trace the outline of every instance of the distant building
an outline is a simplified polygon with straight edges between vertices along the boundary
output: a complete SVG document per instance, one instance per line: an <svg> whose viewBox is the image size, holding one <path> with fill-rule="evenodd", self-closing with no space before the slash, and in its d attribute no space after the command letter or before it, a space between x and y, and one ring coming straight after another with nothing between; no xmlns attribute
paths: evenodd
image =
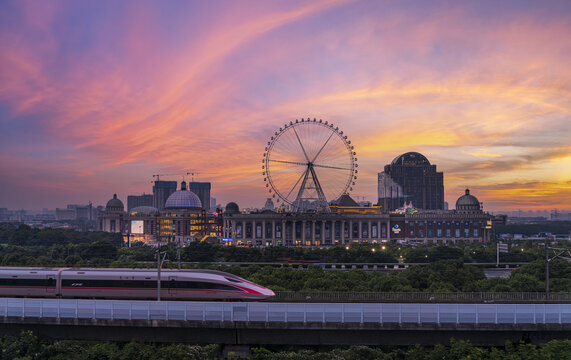
<svg viewBox="0 0 571 360"><path fill-rule="evenodd" d="M126 214L124 211L124 206L122 201L117 198L117 194L114 194L112 199L109 200L106 205L105 210L98 213L98 223L97 230L102 231L116 233L123 233L127 230L126 223Z"/></svg>
<svg viewBox="0 0 571 360"><path fill-rule="evenodd" d="M388 165L384 166L384 171L378 174L378 196L379 200L378 204L382 207L383 211L392 211L403 207L405 203L412 204L416 209L433 210L444 210L444 196L443 173L436 171L436 165L431 165L427 158L422 154L415 152L408 152L397 157Z"/></svg>
<svg viewBox="0 0 571 360"><path fill-rule="evenodd" d="M67 205L67 209L75 212L75 217L72 219L61 219L63 220L67 220L90 221L95 220L95 218L92 204L90 203L86 205L70 204Z"/></svg>
<svg viewBox="0 0 571 360"><path fill-rule="evenodd" d="M571 221L571 212L567 212L567 213L556 210L555 210L551 212L550 216L550 220L553 221Z"/></svg>
<svg viewBox="0 0 571 360"><path fill-rule="evenodd" d="M63 220L72 221L76 219L76 212L74 208L67 208L63 209L61 208L56 208L56 217L55 215L56 220L60 220L61 221Z"/></svg>
<svg viewBox="0 0 571 360"><path fill-rule="evenodd" d="M155 181L153 188L153 205L151 205L159 210L164 209L165 204L169 196L176 191L177 187L177 181Z"/></svg>
<svg viewBox="0 0 571 360"><path fill-rule="evenodd" d="M210 211L212 212L216 211L217 207L216 200L216 198L212 197L210 199Z"/></svg>
<svg viewBox="0 0 571 360"><path fill-rule="evenodd" d="M263 208L263 210L275 210L275 206L273 201L272 198L267 198L267 199Z"/></svg>
<svg viewBox="0 0 571 360"><path fill-rule="evenodd" d="M189 182L188 186L189 190L197 195L201 202L203 210L210 211L210 200L211 182Z"/></svg>
<svg viewBox="0 0 571 360"><path fill-rule="evenodd" d="M0 208L0 222L5 222L9 221L10 217L10 213L7 208Z"/></svg>
<svg viewBox="0 0 571 360"><path fill-rule="evenodd" d="M491 218L493 227L499 226L499 225L503 226L507 225L508 221L508 215L502 214L492 215Z"/></svg>
<svg viewBox="0 0 571 360"><path fill-rule="evenodd" d="M151 206L151 208L154 204L154 196L151 194L144 194L140 195L129 195L127 198L127 211L130 212L133 208L143 206Z"/></svg>

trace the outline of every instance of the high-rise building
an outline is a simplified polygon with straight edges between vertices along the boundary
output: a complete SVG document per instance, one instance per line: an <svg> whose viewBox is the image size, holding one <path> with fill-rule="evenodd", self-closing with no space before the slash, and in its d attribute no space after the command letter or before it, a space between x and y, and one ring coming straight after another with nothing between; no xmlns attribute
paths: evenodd
<svg viewBox="0 0 571 360"><path fill-rule="evenodd" d="M127 211L129 212L134 208L142 206L149 206L153 207L154 203L153 195L149 194L144 194L140 195L129 195L127 198Z"/></svg>
<svg viewBox="0 0 571 360"><path fill-rule="evenodd" d="M194 182L189 182L189 190L196 194L199 198L201 202L203 210L210 211L210 198L211 182L196 182L192 181Z"/></svg>
<svg viewBox="0 0 571 360"><path fill-rule="evenodd" d="M177 187L177 181L155 181L153 188L153 202L152 206L159 210L163 210L166 202L169 196L176 191Z"/></svg>
<svg viewBox="0 0 571 360"><path fill-rule="evenodd" d="M405 203L410 204L416 208L421 209L444 210L444 196L443 173L436 171L436 165L431 165L427 158L422 154L415 152L408 152L397 157L388 165L384 166L384 171L378 174L378 192L379 204L384 211L391 211L403 207Z"/></svg>

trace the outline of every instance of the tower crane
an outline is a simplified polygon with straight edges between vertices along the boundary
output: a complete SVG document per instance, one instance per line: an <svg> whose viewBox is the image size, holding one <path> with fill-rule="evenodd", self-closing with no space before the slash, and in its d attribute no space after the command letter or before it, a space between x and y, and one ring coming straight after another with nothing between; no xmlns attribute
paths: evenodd
<svg viewBox="0 0 571 360"><path fill-rule="evenodd" d="M154 174L152 175L153 177L156 181L160 181L160 177L163 176L184 176L184 174L182 171L181 173L177 173L163 174ZM187 172L186 174L188 175L189 173Z"/></svg>
<svg viewBox="0 0 571 360"><path fill-rule="evenodd" d="M153 174L153 179L156 179L153 181L160 181L160 177L163 176L169 176L180 175L178 174Z"/></svg>
<svg viewBox="0 0 571 360"><path fill-rule="evenodd" d="M194 182L194 178L195 174L197 176L201 174L204 175L208 174L212 175L217 173L210 172L206 172L192 171L192 170L188 172L187 171L186 175L191 175L191 181Z"/></svg>

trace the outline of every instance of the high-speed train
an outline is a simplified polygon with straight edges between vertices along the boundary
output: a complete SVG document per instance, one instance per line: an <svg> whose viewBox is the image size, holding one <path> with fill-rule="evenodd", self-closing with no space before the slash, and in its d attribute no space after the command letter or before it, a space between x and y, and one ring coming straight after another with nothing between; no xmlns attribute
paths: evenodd
<svg viewBox="0 0 571 360"><path fill-rule="evenodd" d="M145 269L70 268L0 267L0 297L92 298L109 299L157 299L157 270ZM161 269L160 294L162 300L261 300L275 295L273 291L229 273L212 270L181 270Z"/></svg>

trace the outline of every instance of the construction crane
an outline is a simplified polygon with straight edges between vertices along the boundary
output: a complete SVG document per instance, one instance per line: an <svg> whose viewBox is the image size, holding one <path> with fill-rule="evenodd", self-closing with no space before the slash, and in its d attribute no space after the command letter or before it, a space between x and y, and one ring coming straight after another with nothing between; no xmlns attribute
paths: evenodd
<svg viewBox="0 0 571 360"><path fill-rule="evenodd" d="M187 175L191 175L191 182L194 182L194 176L197 176L201 174L204 175L208 174L213 175L217 174L216 173L210 172L204 172L194 171L190 171L185 174Z"/></svg>
<svg viewBox="0 0 571 360"><path fill-rule="evenodd" d="M165 176L181 176L184 178L185 174L186 176L190 175L191 177L191 181L194 181L194 177L199 175L200 174L205 175L207 174L212 175L217 173L209 172L201 172L193 170L188 170L185 172L178 173L162 174L154 174L152 175L154 180L150 182L156 181L160 181L160 177Z"/></svg>
<svg viewBox="0 0 571 360"><path fill-rule="evenodd" d="M153 181L160 181L160 177L163 176L178 176L181 174L154 174L152 175L155 180Z"/></svg>
<svg viewBox="0 0 571 360"><path fill-rule="evenodd" d="M186 174L187 175L191 174L190 170L183 170L179 173L161 174L154 174L152 175L153 177L156 181L160 181L160 177L163 176L180 176L184 177L185 175L185 171L187 171Z"/></svg>

